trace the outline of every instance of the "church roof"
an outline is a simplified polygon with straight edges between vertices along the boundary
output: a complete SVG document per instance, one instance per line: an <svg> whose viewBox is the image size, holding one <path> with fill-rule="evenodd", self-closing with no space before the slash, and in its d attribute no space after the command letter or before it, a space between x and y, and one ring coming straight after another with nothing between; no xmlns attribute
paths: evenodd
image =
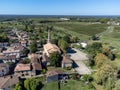
<svg viewBox="0 0 120 90"><path fill-rule="evenodd" d="M55 44L48 43L44 45L44 49L46 49L48 53L52 53L57 51L60 52L59 46L58 48Z"/></svg>

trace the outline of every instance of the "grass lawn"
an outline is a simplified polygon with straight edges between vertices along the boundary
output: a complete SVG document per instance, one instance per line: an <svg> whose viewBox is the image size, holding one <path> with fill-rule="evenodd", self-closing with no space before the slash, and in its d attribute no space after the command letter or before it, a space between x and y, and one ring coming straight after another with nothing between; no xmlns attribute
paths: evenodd
<svg viewBox="0 0 120 90"><path fill-rule="evenodd" d="M83 82L74 80L70 80L65 84L62 83L61 85L61 89L59 90L96 90L94 89L90 89L87 84L86 86ZM56 82L50 82L52 83L47 83L43 86L42 90L58 90L58 83Z"/></svg>

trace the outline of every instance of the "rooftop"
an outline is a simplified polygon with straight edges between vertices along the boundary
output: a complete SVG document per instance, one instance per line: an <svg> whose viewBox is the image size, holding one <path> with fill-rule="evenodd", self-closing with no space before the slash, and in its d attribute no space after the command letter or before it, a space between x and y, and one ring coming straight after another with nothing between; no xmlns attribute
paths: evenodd
<svg viewBox="0 0 120 90"><path fill-rule="evenodd" d="M50 76L61 74L63 74L65 73L61 70L53 70L51 71L47 71L46 75L47 77Z"/></svg>
<svg viewBox="0 0 120 90"><path fill-rule="evenodd" d="M46 49L48 53L52 53L57 51L60 52L60 49L54 44L48 43L44 45L44 49Z"/></svg>
<svg viewBox="0 0 120 90"><path fill-rule="evenodd" d="M62 63L72 63L73 61L69 58L66 56L64 56L62 60Z"/></svg>
<svg viewBox="0 0 120 90"><path fill-rule="evenodd" d="M30 69L30 64L17 64L17 65L14 70L15 71L29 71Z"/></svg>

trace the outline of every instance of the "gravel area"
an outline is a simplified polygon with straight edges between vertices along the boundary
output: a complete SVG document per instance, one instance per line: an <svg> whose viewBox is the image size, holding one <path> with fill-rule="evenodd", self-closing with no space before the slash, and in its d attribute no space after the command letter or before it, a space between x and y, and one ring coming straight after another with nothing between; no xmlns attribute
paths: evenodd
<svg viewBox="0 0 120 90"><path fill-rule="evenodd" d="M82 75L85 74L91 74L91 70L83 63L83 60L88 60L88 59L87 55L79 50L72 48L72 50L70 50L68 54L69 54L71 59L74 61L77 66L76 68L75 66L75 69L78 73Z"/></svg>

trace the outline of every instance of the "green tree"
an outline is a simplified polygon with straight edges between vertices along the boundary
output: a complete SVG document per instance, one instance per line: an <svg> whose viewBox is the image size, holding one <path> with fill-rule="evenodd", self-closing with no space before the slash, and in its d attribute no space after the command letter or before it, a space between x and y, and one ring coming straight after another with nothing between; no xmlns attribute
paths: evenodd
<svg viewBox="0 0 120 90"><path fill-rule="evenodd" d="M29 78L24 81L24 86L26 90L40 90L42 88L42 84L40 80L35 78Z"/></svg>
<svg viewBox="0 0 120 90"><path fill-rule="evenodd" d="M70 43L70 37L69 36L71 35L66 35L63 37L63 41L64 40L68 43Z"/></svg>
<svg viewBox="0 0 120 90"><path fill-rule="evenodd" d="M50 64L56 67L59 66L60 66L61 60L61 54L60 56L59 52L52 52L54 53L50 54L49 60L50 58Z"/></svg>
<svg viewBox="0 0 120 90"><path fill-rule="evenodd" d="M5 33L0 33L0 42L8 42L9 40L9 39Z"/></svg>
<svg viewBox="0 0 120 90"><path fill-rule="evenodd" d="M95 57L95 63L98 68L99 68L105 63L110 62L110 61L104 54L100 53L98 53Z"/></svg>
<svg viewBox="0 0 120 90"><path fill-rule="evenodd" d="M58 42L58 45L64 53L66 53L69 46L69 44L65 41L62 39L61 38Z"/></svg>
<svg viewBox="0 0 120 90"><path fill-rule="evenodd" d="M14 88L14 90L23 90L21 84L17 83Z"/></svg>
<svg viewBox="0 0 120 90"><path fill-rule="evenodd" d="M120 90L120 80L117 80L115 84L115 88L112 90Z"/></svg>
<svg viewBox="0 0 120 90"><path fill-rule="evenodd" d="M34 41L33 42L30 46L30 51L31 53L35 53L37 50L37 43L38 42Z"/></svg>
<svg viewBox="0 0 120 90"><path fill-rule="evenodd" d="M105 84L105 90L113 90L113 89L115 86L115 81L116 81L114 76L109 76Z"/></svg>
<svg viewBox="0 0 120 90"><path fill-rule="evenodd" d="M28 50L30 49L24 48L22 52L23 55L26 56L27 56L30 51Z"/></svg>
<svg viewBox="0 0 120 90"><path fill-rule="evenodd" d="M71 37L71 42L74 43L76 43L78 41L78 37L74 36Z"/></svg>
<svg viewBox="0 0 120 90"><path fill-rule="evenodd" d="M93 56L93 59L95 57L97 53L101 52L102 44L103 43L98 42L94 42L96 43L93 43L87 46L85 50L92 56Z"/></svg>
<svg viewBox="0 0 120 90"><path fill-rule="evenodd" d="M102 65L97 71L94 76L95 81L99 84L104 85L106 82L109 76L115 76L116 70L114 66L110 63L106 63Z"/></svg>
<svg viewBox="0 0 120 90"><path fill-rule="evenodd" d="M114 60L115 58L115 54L113 54L113 53L110 49L109 47L105 47L105 45L102 49L102 53L104 53L110 60Z"/></svg>
<svg viewBox="0 0 120 90"><path fill-rule="evenodd" d="M101 18L100 22L102 23L106 23L111 19L107 18Z"/></svg>

